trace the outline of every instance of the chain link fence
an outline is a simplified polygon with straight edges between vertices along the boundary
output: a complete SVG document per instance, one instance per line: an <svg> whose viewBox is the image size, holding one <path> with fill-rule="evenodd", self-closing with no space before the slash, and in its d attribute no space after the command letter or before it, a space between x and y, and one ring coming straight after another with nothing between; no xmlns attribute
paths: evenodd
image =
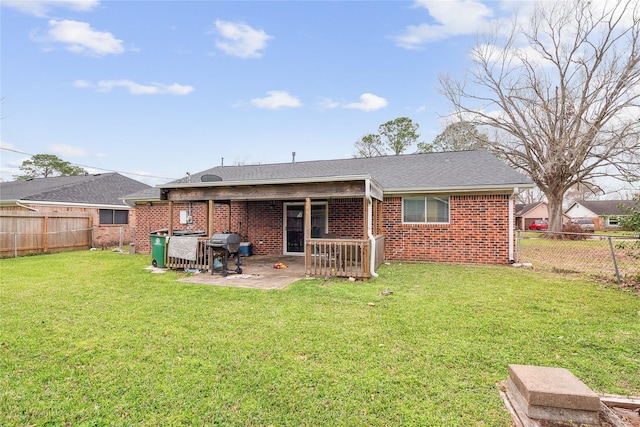
<svg viewBox="0 0 640 427"><path fill-rule="evenodd" d="M614 281L622 285L632 286L640 290L640 239L636 236L627 236L575 233L531 232L519 231L517 241L518 263L529 263L535 268L566 274L580 274L610 281Z"/></svg>

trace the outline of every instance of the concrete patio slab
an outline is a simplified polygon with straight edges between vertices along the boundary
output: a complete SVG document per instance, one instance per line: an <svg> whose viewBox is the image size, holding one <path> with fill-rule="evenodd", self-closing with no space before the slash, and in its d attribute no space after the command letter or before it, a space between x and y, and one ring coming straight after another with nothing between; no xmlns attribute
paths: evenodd
<svg viewBox="0 0 640 427"><path fill-rule="evenodd" d="M242 274L234 273L235 265L229 264L230 272L225 278L217 272L212 275L208 270L178 280L179 282L219 286L245 288L251 289L274 290L283 289L292 283L305 278L304 256L251 256L242 258ZM288 268L273 268L276 263L284 263Z"/></svg>

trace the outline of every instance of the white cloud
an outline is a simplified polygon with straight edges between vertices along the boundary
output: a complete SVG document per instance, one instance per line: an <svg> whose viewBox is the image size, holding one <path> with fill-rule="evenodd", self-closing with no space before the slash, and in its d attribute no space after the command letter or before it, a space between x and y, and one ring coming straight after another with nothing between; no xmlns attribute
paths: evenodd
<svg viewBox="0 0 640 427"><path fill-rule="evenodd" d="M414 4L418 7L426 8L435 23L425 23L406 27L395 39L398 46L408 49L419 49L428 43L459 35L466 35L475 33L493 17L493 11L477 0L419 0Z"/></svg>
<svg viewBox="0 0 640 427"><path fill-rule="evenodd" d="M124 80L102 80L96 83L92 83L85 80L78 80L74 82L74 86L80 88L92 88L102 92L109 92L118 87L125 88L130 94L137 95L153 95L157 94L180 95L187 95L195 90L194 86L182 85L175 83L168 85L157 83L153 83L145 85L141 84L126 79Z"/></svg>
<svg viewBox="0 0 640 427"><path fill-rule="evenodd" d="M16 9L24 13L40 17L45 17L51 9L59 8L68 9L81 12L87 11L91 11L99 5L99 0L3 0L1 5Z"/></svg>
<svg viewBox="0 0 640 427"><path fill-rule="evenodd" d="M111 54L119 54L124 52L122 41L115 38L111 33L93 30L88 23L70 20L49 20L49 29L45 37L32 36L35 41L54 43L61 43L66 45L67 50L76 53L81 53L93 56L101 56Z"/></svg>
<svg viewBox="0 0 640 427"><path fill-rule="evenodd" d="M257 30L245 24L229 22L217 20L215 23L216 30L221 39L216 40L216 46L227 54L244 58L256 58L262 56L262 52L266 47L269 40L274 37L268 35L262 30Z"/></svg>
<svg viewBox="0 0 640 427"><path fill-rule="evenodd" d="M469 55L473 58L484 58L490 63L499 63L505 60L509 63L525 61L538 68L553 67L553 63L545 59L540 52L529 45L524 45L506 50L500 46L488 44L480 44L470 51Z"/></svg>
<svg viewBox="0 0 640 427"><path fill-rule="evenodd" d="M65 144L52 144L48 146L49 151L64 158L71 158L94 157L108 157L103 153L92 153L81 147L77 147Z"/></svg>
<svg viewBox="0 0 640 427"><path fill-rule="evenodd" d="M355 109L370 112L368 111L373 111L378 110L387 106L388 104L387 100L376 95L369 93L365 93L360 96L360 102L348 103L342 106L345 108L350 109Z"/></svg>
<svg viewBox="0 0 640 427"><path fill-rule="evenodd" d="M340 102L335 101L329 98L323 98L317 103L317 107L321 110L325 110L332 109L340 107Z"/></svg>
<svg viewBox="0 0 640 427"><path fill-rule="evenodd" d="M291 95L284 91L267 91L268 96L264 98L255 98L250 101L251 105L259 108L274 109L278 109L284 107L298 107L303 106L299 99Z"/></svg>

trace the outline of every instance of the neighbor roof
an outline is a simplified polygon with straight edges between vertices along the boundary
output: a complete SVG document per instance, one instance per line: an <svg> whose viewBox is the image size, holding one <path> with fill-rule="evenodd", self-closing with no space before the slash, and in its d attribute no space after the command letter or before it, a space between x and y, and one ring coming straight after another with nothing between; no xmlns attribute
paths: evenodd
<svg viewBox="0 0 640 427"><path fill-rule="evenodd" d="M9 201L41 202L60 203L73 203L97 205L124 205L122 197L128 194L150 188L148 185L116 173L39 178L0 183L0 201Z"/></svg>
<svg viewBox="0 0 640 427"><path fill-rule="evenodd" d="M377 157L310 161L259 165L219 166L191 175L190 179L184 178L158 187L169 188L188 183L201 183L203 175L217 175L223 182L207 183L213 185L222 185L226 182L289 180L358 176L369 176L381 185L385 193L408 191L442 190L451 189L460 190L465 189L522 187L527 188L533 187L533 182L487 151L466 151L383 156Z"/></svg>
<svg viewBox="0 0 640 427"><path fill-rule="evenodd" d="M579 204L588 209L592 212L598 216L611 215L624 215L626 214L619 209L620 204L629 208L635 206L635 202L632 200L604 200L600 201L579 201L574 204Z"/></svg>
<svg viewBox="0 0 640 427"><path fill-rule="evenodd" d="M515 212L516 216L522 216L524 215L538 206L544 203L545 202L534 202L536 203L522 204L516 204L515 208Z"/></svg>

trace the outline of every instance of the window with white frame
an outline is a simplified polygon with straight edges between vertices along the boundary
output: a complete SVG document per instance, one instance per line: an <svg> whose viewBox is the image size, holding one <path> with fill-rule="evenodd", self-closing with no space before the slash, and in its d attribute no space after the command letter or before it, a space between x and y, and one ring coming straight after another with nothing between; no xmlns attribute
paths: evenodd
<svg viewBox="0 0 640 427"><path fill-rule="evenodd" d="M618 218L617 216L610 216L606 218L607 224L607 226L610 227L619 227L619 223Z"/></svg>
<svg viewBox="0 0 640 427"><path fill-rule="evenodd" d="M407 197L403 198L403 223L449 223L449 196L427 196L425 197Z"/></svg>

